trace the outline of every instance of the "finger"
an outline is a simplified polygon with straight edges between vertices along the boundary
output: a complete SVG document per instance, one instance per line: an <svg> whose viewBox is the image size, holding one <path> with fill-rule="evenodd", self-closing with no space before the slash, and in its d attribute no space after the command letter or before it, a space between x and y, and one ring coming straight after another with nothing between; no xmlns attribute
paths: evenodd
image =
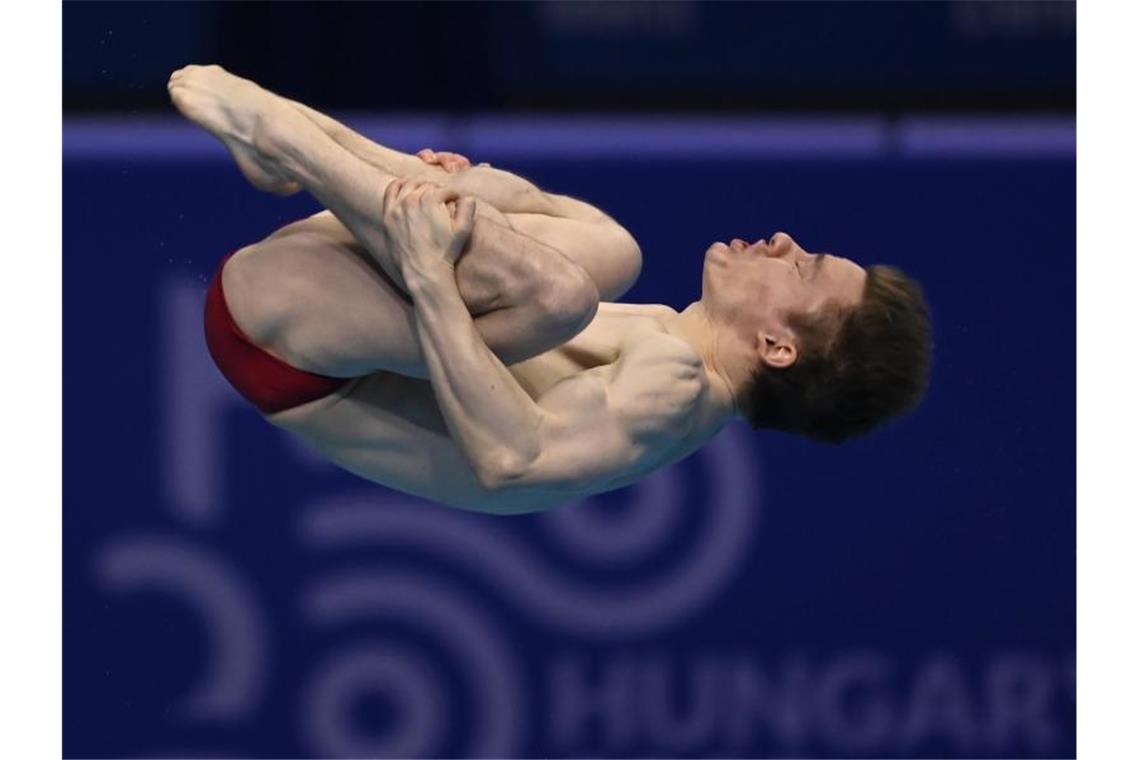
<svg viewBox="0 0 1140 760"><path fill-rule="evenodd" d="M417 207L422 214L430 211L432 204L428 202L425 202L425 198L431 198L436 187L434 183L426 182L418 182L416 186L407 196L406 203Z"/></svg>
<svg viewBox="0 0 1140 760"><path fill-rule="evenodd" d="M424 213L433 215L443 213L450 220L450 211L446 206L448 201L458 198L458 193L453 190L428 183L432 185L419 196L419 202L421 209Z"/></svg>
<svg viewBox="0 0 1140 760"><path fill-rule="evenodd" d="M441 157L462 162L469 162L467 158L464 155L454 152L447 151L449 152L442 152L439 154Z"/></svg>
<svg viewBox="0 0 1140 760"><path fill-rule="evenodd" d="M456 190L449 188L441 188L425 202L443 211L454 227L455 214L457 207L457 203L461 196Z"/></svg>
<svg viewBox="0 0 1140 760"><path fill-rule="evenodd" d="M412 196L421 183L417 181L408 179L400 180L401 186L399 193L397 197L397 202L403 202L407 199Z"/></svg>
<svg viewBox="0 0 1140 760"><path fill-rule="evenodd" d="M464 196L458 201L453 226L453 237L448 252L449 258L454 262L465 251L470 241L475 219L476 203L472 196Z"/></svg>
<svg viewBox="0 0 1140 760"><path fill-rule="evenodd" d="M476 214L476 199L472 196L464 196L458 200L456 205L455 222L457 234L470 235L473 228Z"/></svg>
<svg viewBox="0 0 1140 760"><path fill-rule="evenodd" d="M471 165L471 160L465 156L457 153L454 153L449 156L450 160L455 166L457 171L464 169L470 169Z"/></svg>
<svg viewBox="0 0 1140 760"><path fill-rule="evenodd" d="M417 156L426 162L431 163L437 160L436 154L431 148L425 148L416 153Z"/></svg>
<svg viewBox="0 0 1140 760"><path fill-rule="evenodd" d="M473 224L477 208L476 197L468 195L461 198L459 202L459 215L464 220L464 224L469 226Z"/></svg>
<svg viewBox="0 0 1140 760"><path fill-rule="evenodd" d="M435 186L431 199L433 203L441 204L456 200L460 197L460 193L454 189L449 187Z"/></svg>
<svg viewBox="0 0 1140 760"><path fill-rule="evenodd" d="M470 163L466 157L460 154L451 152L442 152L437 155L441 160L451 165L459 167L468 166Z"/></svg>
<svg viewBox="0 0 1140 760"><path fill-rule="evenodd" d="M383 197L382 208L386 211L391 210L398 199L399 192L403 181L402 179L397 179L390 182L384 192Z"/></svg>
<svg viewBox="0 0 1140 760"><path fill-rule="evenodd" d="M438 189L438 185L429 181L418 181L408 197L421 200L425 197L433 194Z"/></svg>

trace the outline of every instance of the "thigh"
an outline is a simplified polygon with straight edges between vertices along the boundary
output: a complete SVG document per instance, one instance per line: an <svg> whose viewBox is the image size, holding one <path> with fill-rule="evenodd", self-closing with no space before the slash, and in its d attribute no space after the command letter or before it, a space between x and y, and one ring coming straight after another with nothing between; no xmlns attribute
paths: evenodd
<svg viewBox="0 0 1140 760"><path fill-rule="evenodd" d="M533 286L541 279L553 276L550 265L566 259L558 252L512 229L506 216L484 202L478 202L478 215L467 251L458 262L456 269L457 287L470 312L477 315L527 302L535 295ZM388 273L400 270L396 261L378 262L376 258L391 259L393 253L387 250L370 250L358 241L351 231L330 211L322 211L307 218L287 225L270 235L264 243L281 243L298 235L304 235L305 245L349 250L371 262L387 286L394 288L407 301L405 284Z"/></svg>
<svg viewBox="0 0 1140 760"><path fill-rule="evenodd" d="M586 271L594 282L603 301L617 301L636 281L641 271L641 251L634 238L619 225L610 221L589 221L532 213L507 213L507 217L512 228L555 249Z"/></svg>
<svg viewBox="0 0 1140 760"><path fill-rule="evenodd" d="M270 416L272 423L299 437L320 454L341 467L366 479L409 493L467 509L491 510L509 508L498 494L491 493L479 483L467 458L451 438L429 382L381 372L356 381L350 390L334 399L324 399Z"/></svg>
<svg viewBox="0 0 1140 760"><path fill-rule="evenodd" d="M422 357L414 329L414 317L409 300L356 241L302 227L286 235L273 236L236 254L225 267L223 283L228 305L236 323L258 345L299 369L337 377L356 377L383 369L422 377Z"/></svg>
<svg viewBox="0 0 1140 760"><path fill-rule="evenodd" d="M483 239L474 239L471 251L460 263L459 271L461 292L475 313L503 307L502 291L517 292L517 287L513 282L506 288L504 281L542 271L544 265L559 255L581 267L593 280L603 301L616 301L635 283L641 271L642 259L640 249L634 238L618 224L607 221L587 221L535 213L503 213L486 203L478 203L480 217L495 224L491 226L476 224L476 232L484 231ZM274 235L289 234L299 229L314 229L342 243L355 242L351 232L330 213L326 211L282 229Z"/></svg>
<svg viewBox="0 0 1140 760"><path fill-rule="evenodd" d="M382 370L420 379L428 376L415 327L415 317L410 298L342 224L332 216L321 214L288 226L234 256L223 271L223 283L233 319L254 342L298 369L336 377L357 377ZM456 275L458 289L487 345L507 364L521 361L553 348L572 336L566 316L546 297L551 285L565 279L558 267L576 267L556 251L504 227L480 220L473 234L468 253L460 260ZM579 269L578 280L589 284Z"/></svg>

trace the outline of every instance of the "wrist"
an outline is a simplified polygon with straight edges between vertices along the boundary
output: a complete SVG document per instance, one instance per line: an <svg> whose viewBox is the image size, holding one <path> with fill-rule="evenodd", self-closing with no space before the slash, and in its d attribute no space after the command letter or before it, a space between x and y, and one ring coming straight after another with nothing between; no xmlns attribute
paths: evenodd
<svg viewBox="0 0 1140 760"><path fill-rule="evenodd" d="M458 287L455 282L455 271L453 265L439 258L438 260L416 264L405 262L402 267L402 275L410 294L414 299L418 292L438 290L442 286L449 286L454 289Z"/></svg>

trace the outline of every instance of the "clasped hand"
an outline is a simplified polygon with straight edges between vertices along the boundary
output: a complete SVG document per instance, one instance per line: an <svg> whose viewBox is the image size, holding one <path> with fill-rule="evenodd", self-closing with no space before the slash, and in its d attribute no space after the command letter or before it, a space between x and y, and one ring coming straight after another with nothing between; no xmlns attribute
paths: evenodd
<svg viewBox="0 0 1140 760"><path fill-rule="evenodd" d="M452 270L469 242L475 219L475 199L426 181L398 179L390 183L383 196L382 218L384 223L384 234L393 255L400 264L406 283L411 287L412 281L435 276Z"/></svg>

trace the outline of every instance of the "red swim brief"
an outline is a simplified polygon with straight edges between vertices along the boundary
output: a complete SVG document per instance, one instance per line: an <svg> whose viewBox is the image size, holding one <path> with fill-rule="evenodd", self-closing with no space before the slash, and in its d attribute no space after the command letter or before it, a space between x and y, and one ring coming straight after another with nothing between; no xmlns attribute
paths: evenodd
<svg viewBox="0 0 1140 760"><path fill-rule="evenodd" d="M226 302L222 284L222 271L232 252L221 261L208 287L204 317L206 341L213 360L224 376L239 393L264 413L279 412L331 394L346 383L348 379L325 376L297 369L273 356L250 340L235 323Z"/></svg>

